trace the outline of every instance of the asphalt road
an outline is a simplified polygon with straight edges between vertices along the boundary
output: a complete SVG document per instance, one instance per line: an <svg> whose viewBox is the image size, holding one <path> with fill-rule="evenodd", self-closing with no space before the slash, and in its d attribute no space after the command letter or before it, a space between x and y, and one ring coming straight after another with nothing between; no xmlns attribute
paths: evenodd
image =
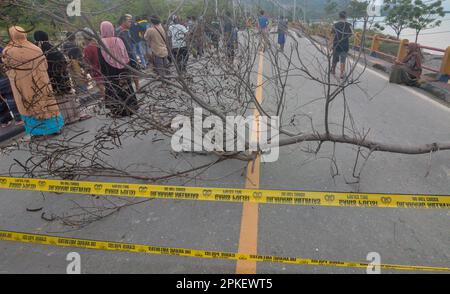
<svg viewBox="0 0 450 294"><path fill-rule="evenodd" d="M257 253L262 254L349 261L365 261L368 252L379 252L382 263L411 265L450 266L450 212L446 210L421 210L302 207L259 205L258 227L248 229L257 231ZM106 200L83 196L45 194L29 192L0 191L0 229L94 239L146 244L150 245L237 252L241 234L242 204L210 203L163 200L153 200L123 209L106 218L74 231L59 221L48 222L41 219L41 213L60 215L72 213L77 206L104 206L112 204ZM301 151L308 145L302 144L282 148L278 162L261 164L259 187L266 189L293 189L331 191L358 191L365 192L450 194L450 161L448 152L433 154L428 177L429 156L410 156L376 153L369 160L362 174L360 183L351 185L345 183L352 180L352 170L356 154L354 146L336 145L336 160L339 167L339 175L333 178L330 172L330 155L333 149L332 144L325 144L319 154L313 155ZM396 85L390 85L382 74L367 69L362 76L359 86L347 90L346 96L358 130L370 130L369 139L402 144L415 144L450 140L450 110L422 93ZM229 261L97 251L0 242L0 273L65 273L67 265L66 254L75 251L81 255L82 273L236 273L236 262ZM116 150L110 160L116 165L126 167L131 161L140 169L153 170L155 174L160 174L160 168L180 170L211 161L214 157L184 154L174 157L168 140L153 142L150 134L147 141L126 140L122 149ZM311 127L302 114L314 116L314 128L323 128L323 100L314 101L324 95L321 86L299 75L288 77L287 95L283 124L293 130L309 131ZM228 161L214 166L195 179L185 178L168 181L169 184L242 188L246 184L247 165L239 161ZM301 266L257 263L256 273L366 273L363 269ZM307 39L298 39L302 58L310 64L312 72L316 71L318 55ZM264 106L271 110L275 106L273 86L268 82L264 87ZM27 153L22 151L1 159L0 172L6 173L14 158L27 158ZM90 129L92 134L104 122L96 119L76 124L76 128ZM333 106L332 120L338 122L342 119L343 99L338 99ZM264 65L265 80L269 80L273 73L266 53ZM44 208L39 212L27 212L26 208ZM110 198L113 202L121 204L123 200ZM293 120L295 127L288 124Z"/></svg>

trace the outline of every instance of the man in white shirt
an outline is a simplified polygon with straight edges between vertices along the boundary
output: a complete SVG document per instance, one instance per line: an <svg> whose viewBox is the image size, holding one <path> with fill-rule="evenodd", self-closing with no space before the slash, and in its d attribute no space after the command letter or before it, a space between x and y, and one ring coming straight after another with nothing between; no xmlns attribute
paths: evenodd
<svg viewBox="0 0 450 294"><path fill-rule="evenodd" d="M169 27L169 36L171 39L172 47L171 56L178 71L182 73L186 72L186 68L189 57L189 52L186 40L188 36L188 30L185 26L180 23L179 17L174 17L173 22Z"/></svg>

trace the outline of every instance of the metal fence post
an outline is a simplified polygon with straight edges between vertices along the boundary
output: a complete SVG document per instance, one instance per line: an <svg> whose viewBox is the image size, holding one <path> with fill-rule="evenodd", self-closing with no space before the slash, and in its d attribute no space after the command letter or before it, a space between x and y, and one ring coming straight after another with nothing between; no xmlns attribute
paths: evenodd
<svg viewBox="0 0 450 294"><path fill-rule="evenodd" d="M371 53L370 55L376 57L377 55L377 51L381 50L380 49L380 44L379 35L374 35L372 40Z"/></svg>
<svg viewBox="0 0 450 294"><path fill-rule="evenodd" d="M355 33L354 42L354 48L358 48L359 49L361 45L361 33L357 32Z"/></svg>
<svg viewBox="0 0 450 294"><path fill-rule="evenodd" d="M448 47L447 48L445 54L443 58L440 71L440 75L439 80L446 82L450 81L449 80L450 74L450 46Z"/></svg>
<svg viewBox="0 0 450 294"><path fill-rule="evenodd" d="M398 61L402 61L407 55L407 47L409 43L409 40L407 39L403 39L400 41L399 48L397 58Z"/></svg>

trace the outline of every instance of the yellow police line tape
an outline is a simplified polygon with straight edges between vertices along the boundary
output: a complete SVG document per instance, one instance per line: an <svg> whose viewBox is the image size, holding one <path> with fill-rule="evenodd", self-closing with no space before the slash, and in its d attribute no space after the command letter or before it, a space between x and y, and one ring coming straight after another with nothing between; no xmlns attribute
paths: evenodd
<svg viewBox="0 0 450 294"><path fill-rule="evenodd" d="M232 253L217 251L212 251L178 248L153 246L137 244L94 240L53 236L0 230L0 240L7 241L45 245L100 250L163 255L200 258L209 259L242 260L300 265L321 266L358 268L364 268L373 267L373 264L356 262L349 262L325 260L298 258L300 257L288 257ZM444 267L413 266L403 265L379 264L380 269L391 270L414 271L445 272L450 272L450 268Z"/></svg>
<svg viewBox="0 0 450 294"><path fill-rule="evenodd" d="M176 186L98 182L78 181L70 181L46 179L0 177L0 189L20 190L61 193L140 198L165 199L230 202L241 203L249 202L253 203L310 206L381 208L405 208L428 209L450 209L450 196L436 195L410 195L388 194L318 192L302 191L264 190L225 188L211 188Z"/></svg>

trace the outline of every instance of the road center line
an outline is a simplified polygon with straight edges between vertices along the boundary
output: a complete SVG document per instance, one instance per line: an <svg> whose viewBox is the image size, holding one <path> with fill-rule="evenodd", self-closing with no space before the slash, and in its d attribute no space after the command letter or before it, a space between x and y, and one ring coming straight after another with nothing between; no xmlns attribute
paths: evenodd
<svg viewBox="0 0 450 294"><path fill-rule="evenodd" d="M258 230L259 204L253 203L244 203L243 208L239 241L238 253L257 254ZM255 160L248 163L245 189L258 189L260 182L260 170L261 158L259 153ZM259 60L257 82L256 95L257 102L262 103L263 97L263 78L264 56L264 52L259 52ZM256 261L238 261L236 267L236 274L256 274ZM252 124L252 131L250 140L254 142L258 140L259 134L259 113L257 109L255 109L253 114L254 118Z"/></svg>

